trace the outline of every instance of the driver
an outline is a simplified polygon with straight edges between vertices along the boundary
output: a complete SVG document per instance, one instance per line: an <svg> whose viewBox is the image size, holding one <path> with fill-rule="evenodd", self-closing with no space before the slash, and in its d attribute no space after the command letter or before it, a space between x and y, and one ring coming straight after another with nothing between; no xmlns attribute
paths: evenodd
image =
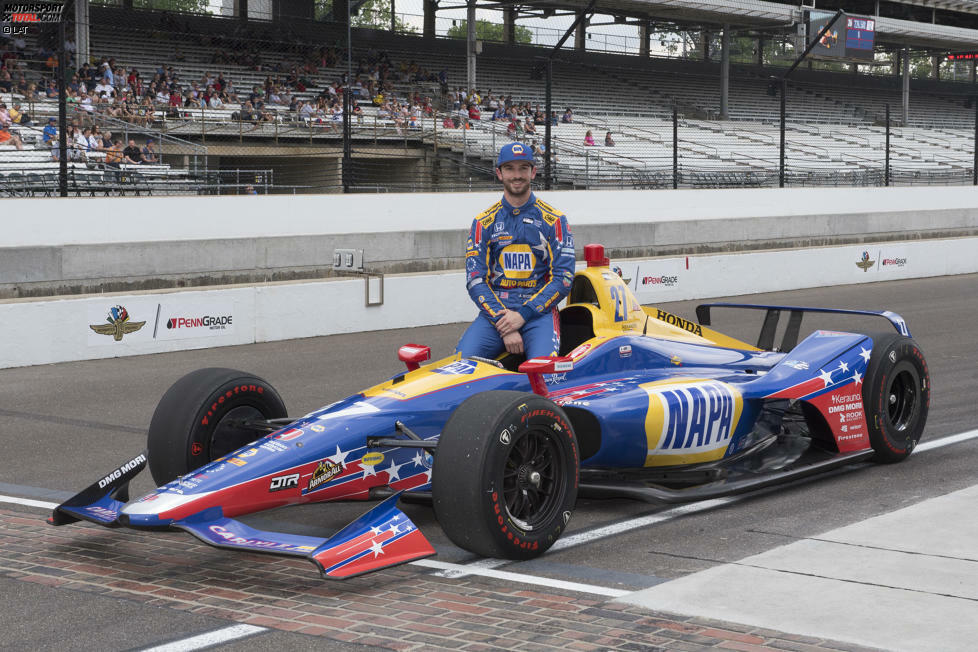
<svg viewBox="0 0 978 652"><path fill-rule="evenodd" d="M558 210L536 198L530 189L537 170L530 147L511 142L500 149L495 174L504 186L503 198L474 219L466 247L466 288L481 312L462 336L456 349L464 357L477 356L493 358L504 350L515 355L525 353L528 358L558 355L559 349L559 318L556 306L569 292L575 270L575 256L573 238L565 216Z"/></svg>

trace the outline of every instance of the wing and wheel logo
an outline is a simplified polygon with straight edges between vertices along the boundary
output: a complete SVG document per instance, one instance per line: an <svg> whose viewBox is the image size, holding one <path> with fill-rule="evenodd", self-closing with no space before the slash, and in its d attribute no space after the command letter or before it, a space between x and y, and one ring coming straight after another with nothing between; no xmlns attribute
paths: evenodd
<svg viewBox="0 0 978 652"><path fill-rule="evenodd" d="M876 261L871 259L868 251L863 251L860 261L856 262L856 266L866 272L874 265Z"/></svg>
<svg viewBox="0 0 978 652"><path fill-rule="evenodd" d="M117 305L110 308L106 317L106 323L89 325L95 333L108 336L112 336L115 341L121 341L125 335L133 333L141 329L147 323L144 321L131 321L129 313L125 307L121 305Z"/></svg>

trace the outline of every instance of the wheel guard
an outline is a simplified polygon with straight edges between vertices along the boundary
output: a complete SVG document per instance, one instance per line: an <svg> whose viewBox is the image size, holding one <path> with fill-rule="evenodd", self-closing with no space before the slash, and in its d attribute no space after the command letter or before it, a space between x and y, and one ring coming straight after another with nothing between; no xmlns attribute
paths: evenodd
<svg viewBox="0 0 978 652"><path fill-rule="evenodd" d="M259 530L224 516L220 507L213 507L169 525L187 532L204 542L217 547L307 558L319 568L323 577L329 579L344 579L434 555L435 550L412 521L397 508L400 491L383 501L327 539ZM109 527L128 525L125 515L120 519L121 510L128 500L128 483L147 465L145 450L55 509L47 521L53 525L63 525L83 520Z"/></svg>

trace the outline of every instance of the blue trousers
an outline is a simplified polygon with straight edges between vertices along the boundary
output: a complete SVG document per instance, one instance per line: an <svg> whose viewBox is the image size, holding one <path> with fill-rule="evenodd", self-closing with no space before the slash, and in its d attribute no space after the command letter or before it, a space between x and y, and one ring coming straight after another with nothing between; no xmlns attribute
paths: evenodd
<svg viewBox="0 0 978 652"><path fill-rule="evenodd" d="M553 356L558 355L560 344L559 315L555 307L549 312L541 315L526 323L520 330L527 358ZM494 358L506 349L501 338L492 321L481 311L478 316L463 334L456 348L456 352L461 352L462 357L475 356Z"/></svg>

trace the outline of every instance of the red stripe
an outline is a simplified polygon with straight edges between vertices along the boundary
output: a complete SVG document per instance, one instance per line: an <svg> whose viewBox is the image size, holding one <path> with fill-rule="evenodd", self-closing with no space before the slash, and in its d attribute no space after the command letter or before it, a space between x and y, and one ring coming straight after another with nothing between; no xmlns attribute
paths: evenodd
<svg viewBox="0 0 978 652"><path fill-rule="evenodd" d="M560 335L560 324L559 313L556 307L554 307L551 312L552 312L553 321L555 334L559 339Z"/></svg>
<svg viewBox="0 0 978 652"><path fill-rule="evenodd" d="M562 234L562 228L560 219L558 217L558 219L556 223L556 237L558 241L558 242L562 242L563 239Z"/></svg>
<svg viewBox="0 0 978 652"><path fill-rule="evenodd" d="M482 229L481 222L477 221L475 227L475 231L474 244L478 245L481 241L481 235Z"/></svg>

